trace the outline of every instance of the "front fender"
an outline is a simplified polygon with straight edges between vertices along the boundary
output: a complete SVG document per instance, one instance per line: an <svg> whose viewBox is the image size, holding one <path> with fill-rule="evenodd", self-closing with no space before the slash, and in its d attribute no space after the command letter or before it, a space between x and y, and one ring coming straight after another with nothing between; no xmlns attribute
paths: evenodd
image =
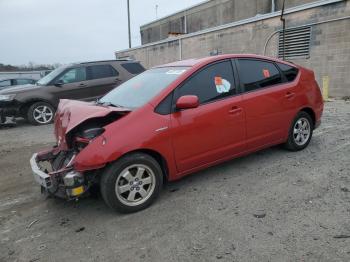
<svg viewBox="0 0 350 262"><path fill-rule="evenodd" d="M148 110L143 110L132 114L128 117L120 119L104 127L105 131L103 134L95 139L76 156L74 166L77 171L83 171L95 169L103 167L109 163L117 160L124 155L130 152L140 150L149 150L157 152L165 158L168 165L169 173L169 178L176 174L176 167L173 155L171 140L170 115L158 115L148 108Z"/></svg>

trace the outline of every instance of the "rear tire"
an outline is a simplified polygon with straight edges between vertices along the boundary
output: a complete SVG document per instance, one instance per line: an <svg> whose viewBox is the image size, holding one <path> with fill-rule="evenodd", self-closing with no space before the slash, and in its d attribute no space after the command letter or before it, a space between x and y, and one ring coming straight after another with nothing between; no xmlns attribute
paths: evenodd
<svg viewBox="0 0 350 262"><path fill-rule="evenodd" d="M30 124L35 125L45 125L53 122L55 111L53 106L45 102L36 102L29 107L27 113L27 119Z"/></svg>
<svg viewBox="0 0 350 262"><path fill-rule="evenodd" d="M148 155L143 153L134 153L125 156L108 166L102 175L100 185L101 195L108 206L114 210L123 213L127 213L136 212L146 208L152 204L159 194L163 183L163 175L161 167L155 159Z"/></svg>
<svg viewBox="0 0 350 262"><path fill-rule="evenodd" d="M293 121L290 128L287 142L284 144L285 148L291 151L297 151L302 150L307 147L311 140L313 132L314 126L313 121L311 117L308 113L304 111L300 111L296 116Z"/></svg>

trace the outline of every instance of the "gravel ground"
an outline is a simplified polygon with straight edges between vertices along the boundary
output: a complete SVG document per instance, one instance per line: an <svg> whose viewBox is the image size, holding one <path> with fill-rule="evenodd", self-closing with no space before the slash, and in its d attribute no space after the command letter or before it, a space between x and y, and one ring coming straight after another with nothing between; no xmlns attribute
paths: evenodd
<svg viewBox="0 0 350 262"><path fill-rule="evenodd" d="M309 147L302 152L292 153L276 147L228 162L166 185L158 201L148 209L134 214L126 215L117 214L108 209L101 198L87 198L74 203L56 199L45 199L32 177L28 161L32 153L53 144L52 126L36 127L21 123L16 128L0 129L0 261L217 261L350 261L350 102L334 101L326 104L322 125L315 132Z"/></svg>

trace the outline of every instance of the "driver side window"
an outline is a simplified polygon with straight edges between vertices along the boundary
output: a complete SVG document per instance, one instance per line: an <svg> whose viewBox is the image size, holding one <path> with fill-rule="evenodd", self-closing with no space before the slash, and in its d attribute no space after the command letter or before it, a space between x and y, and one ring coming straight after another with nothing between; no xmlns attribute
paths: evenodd
<svg viewBox="0 0 350 262"><path fill-rule="evenodd" d="M84 67L77 67L79 68L74 68L70 69L63 74L58 80L63 82L65 84L84 81L86 80L86 68Z"/></svg>
<svg viewBox="0 0 350 262"><path fill-rule="evenodd" d="M197 73L196 73L183 85L178 89L177 94L177 98L186 95L194 95L198 96L200 104L208 103L217 100L221 99L237 94L237 92L234 81L233 72L231 61L227 60L222 62L218 62L210 65L206 67Z"/></svg>

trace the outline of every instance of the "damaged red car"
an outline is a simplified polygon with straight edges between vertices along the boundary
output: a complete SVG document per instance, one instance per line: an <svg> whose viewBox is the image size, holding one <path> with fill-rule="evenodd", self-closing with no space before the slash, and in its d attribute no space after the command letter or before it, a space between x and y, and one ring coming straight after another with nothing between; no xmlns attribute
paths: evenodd
<svg viewBox="0 0 350 262"><path fill-rule="evenodd" d="M121 212L134 212L149 206L157 197L165 180L172 181L204 168L275 145L284 144L287 149L297 151L304 149L310 142L313 131L320 123L323 110L323 103L320 91L312 71L297 65L271 58L253 55L221 55L219 56L181 61L152 68L122 84L96 102L85 102L69 100L61 100L55 116L55 134L57 143L52 149L34 154L31 160L31 166L36 180L46 192L69 199L75 199L87 194L92 186L99 186L103 199L111 208Z"/></svg>

